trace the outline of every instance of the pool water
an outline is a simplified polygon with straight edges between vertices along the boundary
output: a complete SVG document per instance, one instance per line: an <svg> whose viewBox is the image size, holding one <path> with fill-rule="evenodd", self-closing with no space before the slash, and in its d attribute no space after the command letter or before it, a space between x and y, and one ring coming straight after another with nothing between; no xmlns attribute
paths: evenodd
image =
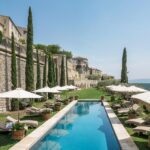
<svg viewBox="0 0 150 150"><path fill-rule="evenodd" d="M97 102L78 102L70 111L70 112L63 117L52 130L49 131L46 136L37 143L32 147L32 150L120 150L120 146L114 132L110 123L107 115L103 106L101 106L101 103Z"/></svg>

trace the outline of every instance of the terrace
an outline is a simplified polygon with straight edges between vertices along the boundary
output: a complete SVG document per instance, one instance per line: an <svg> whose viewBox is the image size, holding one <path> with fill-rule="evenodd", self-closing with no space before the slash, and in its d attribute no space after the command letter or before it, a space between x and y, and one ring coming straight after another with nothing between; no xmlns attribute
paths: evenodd
<svg viewBox="0 0 150 150"><path fill-rule="evenodd" d="M114 118L112 121L111 118L112 114L110 113L113 113L108 106L108 103L112 106L112 105L116 103L121 96L117 94L114 95L116 100L112 101L111 95L104 90L97 90L93 88L89 88L91 89L84 89L80 91L74 91L65 93L61 96L64 98L66 98L66 94L69 98L69 96L79 95L80 99L85 100L93 100L97 99L98 100L100 96L105 95L105 99L109 102L105 104L106 110L108 112L108 116L109 116L112 123L112 125L117 126L115 124ZM139 149L144 150L148 150L148 136L146 135L140 135L140 136L134 132L133 127L128 125L125 123L128 118L128 116L127 114L123 115L118 114L115 108L114 111L119 119L119 120L116 121L121 125L123 124L126 129L126 130L124 131L127 135L128 137L128 134L129 133L132 138L132 140L131 141L133 140ZM18 142L17 140L13 140L11 137L11 134L2 134L2 136L0 136L0 149L4 150L8 149ZM36 117L26 115L25 110L21 111L21 119L31 119L36 120L39 122L39 126L43 124L45 122L40 116L36 116ZM9 115L15 118L17 118L17 112L9 112L1 114L0 115L0 120L1 122L5 122L6 116ZM44 107L42 106L47 102L34 102L33 106L40 108ZM147 112L141 111L143 112L139 115L142 116L147 116L150 114ZM29 129L27 133L27 135L31 133L34 129ZM58 112L56 111L51 114L51 117L55 115ZM127 148L126 142L122 140L123 141L123 145ZM120 132L120 136L123 136L124 133L121 130ZM61 109L65 107L65 105L62 105ZM131 145L135 145L132 142L131 143ZM52 99L51 102L54 102ZM128 133L126 132L127 129L128 132ZM127 139L130 138L129 136ZM119 121L120 119L121 123ZM116 128L115 126L114 128Z"/></svg>

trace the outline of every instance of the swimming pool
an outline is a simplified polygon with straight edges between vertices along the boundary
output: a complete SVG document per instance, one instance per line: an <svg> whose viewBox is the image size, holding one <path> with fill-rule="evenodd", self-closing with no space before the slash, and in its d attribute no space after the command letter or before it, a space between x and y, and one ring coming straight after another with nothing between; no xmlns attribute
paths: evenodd
<svg viewBox="0 0 150 150"><path fill-rule="evenodd" d="M56 126L47 133L45 137L44 137L34 145L31 149L32 150L119 150L121 149L117 139L111 125L107 115L105 111L105 108L98 102L78 102L57 124Z"/></svg>

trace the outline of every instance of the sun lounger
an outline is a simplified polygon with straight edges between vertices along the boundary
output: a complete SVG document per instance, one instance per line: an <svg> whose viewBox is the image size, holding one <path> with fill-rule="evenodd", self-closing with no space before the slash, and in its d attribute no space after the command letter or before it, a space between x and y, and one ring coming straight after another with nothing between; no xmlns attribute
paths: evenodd
<svg viewBox="0 0 150 150"><path fill-rule="evenodd" d="M137 125L135 126L141 125L145 123L145 120L142 118L136 118L134 119L130 119L126 121L126 123L132 125Z"/></svg>
<svg viewBox="0 0 150 150"><path fill-rule="evenodd" d="M132 109L136 111L140 108L140 106L136 104L135 103L132 107L126 108L121 108L117 110L119 114L127 113Z"/></svg>
<svg viewBox="0 0 150 150"><path fill-rule="evenodd" d="M139 126L135 128L132 129L137 133L139 133L148 134L150 131L150 126Z"/></svg>
<svg viewBox="0 0 150 150"><path fill-rule="evenodd" d="M39 115L43 112L48 109L48 110L53 111L51 108L40 108L42 109L34 107L33 106L31 107L26 109L26 113L30 115Z"/></svg>
<svg viewBox="0 0 150 150"><path fill-rule="evenodd" d="M37 127L38 125L38 121L30 120L19 120L19 123L26 124L28 126L33 127ZM18 120L15 120L17 119L10 117L12 116L7 116L6 119L8 121L14 123L14 124L18 122Z"/></svg>
<svg viewBox="0 0 150 150"><path fill-rule="evenodd" d="M113 104L112 107L113 109L117 109L121 108L121 105L119 104Z"/></svg>
<svg viewBox="0 0 150 150"><path fill-rule="evenodd" d="M11 126L7 125L4 124L0 122L0 133L3 133L10 132L12 128L12 124Z"/></svg>

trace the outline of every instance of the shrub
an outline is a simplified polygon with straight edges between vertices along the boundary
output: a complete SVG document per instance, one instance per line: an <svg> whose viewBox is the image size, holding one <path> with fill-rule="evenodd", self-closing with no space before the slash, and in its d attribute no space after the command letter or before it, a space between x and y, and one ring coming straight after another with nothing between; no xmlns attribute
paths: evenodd
<svg viewBox="0 0 150 150"><path fill-rule="evenodd" d="M113 102L115 101L115 96L111 96L111 100L110 98L111 102Z"/></svg>
<svg viewBox="0 0 150 150"><path fill-rule="evenodd" d="M19 130L23 130L24 128L24 124L20 124L19 121L17 124L16 122L13 126L13 130L15 131Z"/></svg>
<svg viewBox="0 0 150 150"><path fill-rule="evenodd" d="M128 113L129 114L136 114L136 111L134 109L130 109Z"/></svg>
<svg viewBox="0 0 150 150"><path fill-rule="evenodd" d="M43 114L47 114L51 112L50 109L44 109L42 113Z"/></svg>

